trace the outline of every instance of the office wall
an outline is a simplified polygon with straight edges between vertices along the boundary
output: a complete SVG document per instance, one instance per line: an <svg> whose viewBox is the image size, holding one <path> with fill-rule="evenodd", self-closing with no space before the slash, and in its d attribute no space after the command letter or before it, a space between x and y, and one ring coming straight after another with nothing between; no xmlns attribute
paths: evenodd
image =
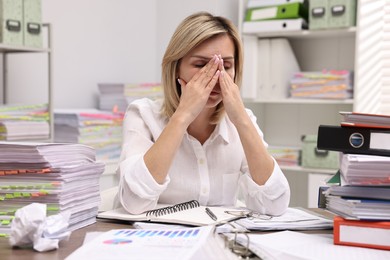
<svg viewBox="0 0 390 260"><path fill-rule="evenodd" d="M52 71L54 108L78 108L97 107L97 82L135 82L160 81L161 70L160 66L162 57L169 40L175 28L182 19L193 12L203 10L229 17L237 24L237 11L238 2L234 0L145 0L141 1L129 0L42 0L43 21L52 24ZM8 103L28 103L45 102L47 98L47 56L44 54L10 55L8 65L8 81L12 87L8 93Z"/></svg>

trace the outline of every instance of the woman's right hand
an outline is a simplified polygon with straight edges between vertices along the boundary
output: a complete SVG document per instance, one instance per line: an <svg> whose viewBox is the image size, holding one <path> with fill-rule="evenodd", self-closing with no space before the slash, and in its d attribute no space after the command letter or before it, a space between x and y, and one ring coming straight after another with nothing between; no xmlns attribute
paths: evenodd
<svg viewBox="0 0 390 260"><path fill-rule="evenodd" d="M205 106L209 98L211 92L218 81L220 73L219 66L220 58L215 54L212 59L191 78L189 82L185 82L183 79L179 78L178 80L181 87L181 92L180 103L175 113L184 113L186 121L189 125L199 114Z"/></svg>

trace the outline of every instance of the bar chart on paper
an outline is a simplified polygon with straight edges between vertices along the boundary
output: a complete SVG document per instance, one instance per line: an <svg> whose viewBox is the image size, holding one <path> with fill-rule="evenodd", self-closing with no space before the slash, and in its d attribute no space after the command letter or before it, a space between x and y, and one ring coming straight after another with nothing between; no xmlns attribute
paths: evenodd
<svg viewBox="0 0 390 260"><path fill-rule="evenodd" d="M146 243L150 246L154 244L154 240L159 246L166 245L172 245L183 246L195 243L199 240L200 236L200 231L198 227L194 229L176 230L120 230L113 234L113 238L108 239L103 241L104 244L123 244L135 242L140 243Z"/></svg>
<svg viewBox="0 0 390 260"><path fill-rule="evenodd" d="M70 255L66 260L86 259L90 258L95 260L104 259L178 259L210 259L215 256L218 259L237 259L230 250L224 248L224 242L219 236L215 234L213 226L202 226L204 227L173 229L127 229L111 230L102 234L85 244Z"/></svg>

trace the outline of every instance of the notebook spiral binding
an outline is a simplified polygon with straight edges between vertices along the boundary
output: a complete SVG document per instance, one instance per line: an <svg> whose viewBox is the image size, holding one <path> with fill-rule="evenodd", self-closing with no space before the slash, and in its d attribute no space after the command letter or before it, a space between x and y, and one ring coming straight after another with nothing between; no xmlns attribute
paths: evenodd
<svg viewBox="0 0 390 260"><path fill-rule="evenodd" d="M200 206L200 203L196 200L192 200L190 201L185 202L177 204L176 204L172 206L165 207L147 211L146 214L147 217L151 217L152 216L156 217L164 215L169 214L180 211L186 210L191 208L195 208Z"/></svg>

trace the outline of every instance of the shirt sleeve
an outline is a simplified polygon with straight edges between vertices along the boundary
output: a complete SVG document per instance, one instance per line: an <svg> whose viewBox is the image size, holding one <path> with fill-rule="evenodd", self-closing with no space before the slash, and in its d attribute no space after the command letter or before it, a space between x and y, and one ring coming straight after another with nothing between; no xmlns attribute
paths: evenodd
<svg viewBox="0 0 390 260"><path fill-rule="evenodd" d="M280 215L284 213L288 206L290 201L290 188L287 180L275 159L273 157L274 163L274 168L272 174L264 185L259 185L254 182L249 172L249 169L246 161L244 162L243 169L244 174L241 176L240 183L240 188L247 207L253 210L260 212L261 214ZM249 115L259 134L263 140L265 146L268 147L268 145L264 140L263 134L257 123L257 119L251 110L247 110Z"/></svg>
<svg viewBox="0 0 390 260"><path fill-rule="evenodd" d="M138 214L150 209L155 208L160 195L166 188L170 180L167 178L163 184L158 184L153 178L146 166L143 157L146 152L153 144L152 131L148 123L148 119L152 122L153 113L141 108L137 105L132 104L128 107L123 124L123 143L121 156L118 174L119 174L119 183L118 198L120 203L127 211L133 214Z"/></svg>
<svg viewBox="0 0 390 260"><path fill-rule="evenodd" d="M290 188L287 180L279 166L274 159L274 168L272 173L270 177L264 185L259 185L253 181L252 177L248 172L243 175L240 180L241 189L246 203L246 206L250 209L258 211L262 214L275 215L280 215L284 213L287 208L289 204L290 196Z"/></svg>

